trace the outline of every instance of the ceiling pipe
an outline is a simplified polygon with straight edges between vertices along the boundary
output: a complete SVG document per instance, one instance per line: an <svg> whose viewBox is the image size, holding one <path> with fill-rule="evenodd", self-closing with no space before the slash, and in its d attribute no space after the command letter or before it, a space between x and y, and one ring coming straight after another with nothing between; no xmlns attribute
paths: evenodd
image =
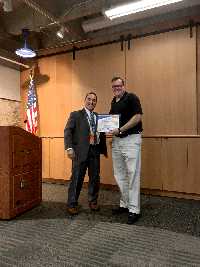
<svg viewBox="0 0 200 267"><path fill-rule="evenodd" d="M29 0L23 0L24 2L37 11L53 22L53 23L48 24L47 26L54 24L58 24L60 27L64 27L64 28L66 32L70 32L69 29L67 29L64 25L60 24L60 23L57 18L56 18L51 14L39 5L34 2L35 1Z"/></svg>
<svg viewBox="0 0 200 267"><path fill-rule="evenodd" d="M39 5L37 4L32 0L21 0L23 1L27 4L32 8L34 9L43 15L47 18L52 21L52 22L48 24L45 26L39 28L39 29L43 29L52 25L57 24L61 27L63 27L64 28L66 32L70 33L71 31L71 34L76 36L81 39L83 38L76 33L70 29L66 28L61 22L74 8L90 2L92 2L95 0L88 0L86 1L75 5L70 9L66 11L61 15L59 19L56 18L51 14ZM76 40L75 40L76 42L78 41Z"/></svg>
<svg viewBox="0 0 200 267"><path fill-rule="evenodd" d="M47 18L53 22L51 23L50 23L45 27L51 26L49 25L57 24L61 27L64 27L65 31L68 32L69 32L69 29L68 29L60 23L74 8L90 2L92 2L95 0L88 0L86 1L75 5L70 9L66 11L61 15L59 19L56 18L51 14L39 5L37 4L32 0L23 0L24 2L37 11L43 15Z"/></svg>
<svg viewBox="0 0 200 267"><path fill-rule="evenodd" d="M84 4L86 4L90 2L93 2L95 0L87 0L87 1L77 4L73 6L72 7L72 8L66 11L60 16L59 21L60 22L71 12L74 8L80 6Z"/></svg>
<svg viewBox="0 0 200 267"><path fill-rule="evenodd" d="M24 2L37 11L43 15L47 18L53 22L51 23L50 23L44 27L40 27L43 28L45 28L55 24L58 24L59 26L64 28L66 32L70 33L71 31L71 34L77 36L77 37L82 39L82 37L80 36L72 30L64 26L61 22L75 7L85 4L89 2L93 2L95 0L88 0L84 2L74 5L71 9L63 13L59 19L56 18L51 14L39 5L37 4L32 0L23 0Z"/></svg>

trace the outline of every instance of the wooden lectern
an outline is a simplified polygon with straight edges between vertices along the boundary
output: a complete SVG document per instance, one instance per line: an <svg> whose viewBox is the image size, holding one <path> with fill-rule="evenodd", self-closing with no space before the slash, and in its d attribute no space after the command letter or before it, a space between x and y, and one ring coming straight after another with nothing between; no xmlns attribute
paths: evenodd
<svg viewBox="0 0 200 267"><path fill-rule="evenodd" d="M5 219L10 219L23 212L33 207L42 203L42 139L26 131L19 127L11 126L0 126L0 218Z"/></svg>

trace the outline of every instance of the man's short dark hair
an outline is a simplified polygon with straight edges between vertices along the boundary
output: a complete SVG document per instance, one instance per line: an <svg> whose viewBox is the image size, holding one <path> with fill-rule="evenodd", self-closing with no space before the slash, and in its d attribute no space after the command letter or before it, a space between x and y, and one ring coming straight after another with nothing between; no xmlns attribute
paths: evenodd
<svg viewBox="0 0 200 267"><path fill-rule="evenodd" d="M92 94L96 96L96 100L97 102L97 97L96 93L92 92L91 92L87 94L85 98L86 101L87 96L90 94Z"/></svg>
<svg viewBox="0 0 200 267"><path fill-rule="evenodd" d="M114 77L111 82L115 81L119 79L122 81L122 85L124 86L124 80L120 77Z"/></svg>

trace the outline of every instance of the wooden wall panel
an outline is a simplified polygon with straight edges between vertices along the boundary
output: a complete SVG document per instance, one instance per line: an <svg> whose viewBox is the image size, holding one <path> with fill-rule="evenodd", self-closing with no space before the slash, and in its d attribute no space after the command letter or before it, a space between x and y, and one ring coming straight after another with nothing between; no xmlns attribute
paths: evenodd
<svg viewBox="0 0 200 267"><path fill-rule="evenodd" d="M57 179L70 180L71 172L72 162L67 156L67 152L64 148L64 138L42 138L42 178L50 178Z"/></svg>
<svg viewBox="0 0 200 267"><path fill-rule="evenodd" d="M200 135L200 28L198 25L197 30L197 108L198 114L197 119L198 135Z"/></svg>
<svg viewBox="0 0 200 267"><path fill-rule="evenodd" d="M30 82L30 70L27 70L27 69L20 73L21 87L21 124L23 129L26 129L26 124L24 122L26 118L27 109L28 93L29 86Z"/></svg>
<svg viewBox="0 0 200 267"><path fill-rule="evenodd" d="M49 166L50 171L49 178L57 179L68 180L69 182L71 175L72 161L67 156L67 152L64 147L64 138L50 138L50 151L49 149L50 157L49 155L50 161L50 168Z"/></svg>
<svg viewBox="0 0 200 267"><path fill-rule="evenodd" d="M200 154L199 150L200 146L200 138L188 138L188 167L187 180L188 182L186 188L187 191L185 192L191 193L195 193L200 194Z"/></svg>
<svg viewBox="0 0 200 267"><path fill-rule="evenodd" d="M111 142L112 138L107 138L107 146L108 158L107 158L103 155L101 155L100 164L101 162L100 179L100 183L104 184L117 185L116 180L115 182L113 167L112 157L112 153Z"/></svg>
<svg viewBox="0 0 200 267"><path fill-rule="evenodd" d="M50 139L48 138L42 138L42 178L50 178Z"/></svg>
<svg viewBox="0 0 200 267"><path fill-rule="evenodd" d="M56 57L49 57L51 58L42 59L38 61L38 65L40 70L41 75L47 75L49 79L46 83L42 83L42 84L38 86L37 90L38 98L38 113L40 121L39 126L39 135L45 137L57 136L58 135L54 135L56 123L56 118L55 114L56 110Z"/></svg>
<svg viewBox="0 0 200 267"><path fill-rule="evenodd" d="M88 92L92 91L96 93L98 97L97 105L95 111L102 113L108 113L110 109L110 105L113 98L113 94L111 86L111 79L115 76L120 76L125 77L125 52L121 52L121 43L117 44L109 45L102 47L100 47L76 52L76 58L73 62L73 88L72 105L72 109L75 110L82 109L84 106L84 102L85 96Z"/></svg>
<svg viewBox="0 0 200 267"><path fill-rule="evenodd" d="M127 91L135 93L140 98L143 110L143 126L145 135L166 135L197 134L196 82L196 31L194 27L193 32L193 38L190 38L190 29L186 29L152 36L131 41L131 49L126 51L126 81Z"/></svg>
<svg viewBox="0 0 200 267"><path fill-rule="evenodd" d="M45 69L45 73L47 73L50 78L48 82L40 87L38 91L38 96L40 116L40 125L41 129L40 134L41 136L60 137L64 135L64 128L66 124L68 118L71 111L71 95L72 91L71 70L71 58L69 54L57 56L45 59L45 63L44 66L42 60L38 62L39 67L41 65L41 70Z"/></svg>
<svg viewBox="0 0 200 267"><path fill-rule="evenodd" d="M162 148L161 152L162 164L163 189L163 190L172 191L183 192L187 192L188 183L187 174L187 138L163 138L162 141Z"/></svg>
<svg viewBox="0 0 200 267"><path fill-rule="evenodd" d="M50 178L67 180L66 179L65 172L66 174L65 167L65 160L64 162L65 157L64 142L63 138L51 138L50 141Z"/></svg>
<svg viewBox="0 0 200 267"><path fill-rule="evenodd" d="M71 111L72 111L72 54L67 54L63 55L60 55L56 57L56 109L54 110L56 118L56 136L64 136L64 129Z"/></svg>
<svg viewBox="0 0 200 267"><path fill-rule="evenodd" d="M39 59L37 63L33 68L34 81L36 92L37 99L38 119L38 135L44 137L60 137L64 136L64 129L68 118L71 111L72 101L72 54L66 54L64 55L54 56L43 59ZM21 95L22 93L22 122L26 119L26 108L28 96L29 78L30 74L30 70L25 70L27 71L22 72L21 78L22 84Z"/></svg>
<svg viewBox="0 0 200 267"><path fill-rule="evenodd" d="M143 138L142 141L142 145L141 152L142 156L141 161L141 188L155 189L159 189L162 190L162 176L161 155L161 139L155 138Z"/></svg>

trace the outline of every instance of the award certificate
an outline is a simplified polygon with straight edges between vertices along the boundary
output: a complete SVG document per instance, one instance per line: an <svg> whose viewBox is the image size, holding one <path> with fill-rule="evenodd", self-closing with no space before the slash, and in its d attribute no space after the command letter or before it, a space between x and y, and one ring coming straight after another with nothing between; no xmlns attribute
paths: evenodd
<svg viewBox="0 0 200 267"><path fill-rule="evenodd" d="M121 115L104 114L98 114L98 126L97 128L98 132L107 132L111 131L116 128L119 128L120 116Z"/></svg>

